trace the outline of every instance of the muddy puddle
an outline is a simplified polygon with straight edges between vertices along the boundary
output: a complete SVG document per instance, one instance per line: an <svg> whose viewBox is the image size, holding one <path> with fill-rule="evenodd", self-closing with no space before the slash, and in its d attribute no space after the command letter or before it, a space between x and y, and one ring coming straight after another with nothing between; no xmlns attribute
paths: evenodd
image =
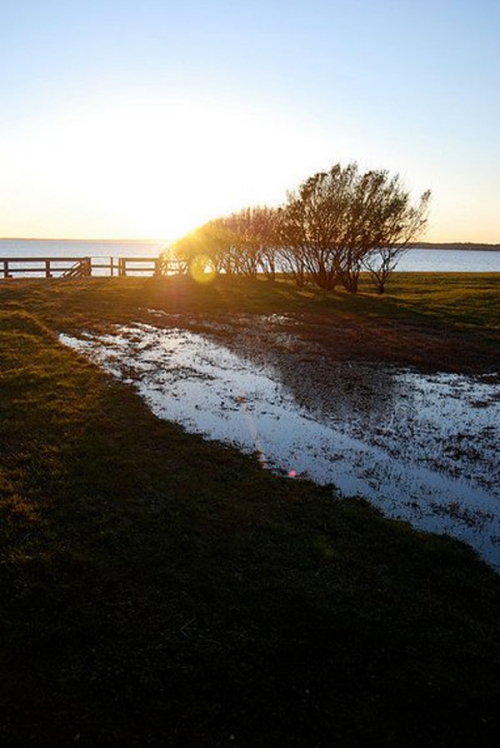
<svg viewBox="0 0 500 748"><path fill-rule="evenodd" d="M497 376L475 377L444 373L424 374L378 364L327 360L313 348L297 350L292 335L279 332L279 320L262 320L277 333L273 346L258 345L259 327L243 355L229 344L190 330L142 324L117 328L115 334L99 336L87 335L78 340L62 334L61 341L89 357L113 375L133 385L157 416L179 423L188 431L235 445L245 452L256 452L265 466L291 478L307 477L319 483L335 485L345 496L363 495L388 516L405 519L420 529L453 535L469 543L490 563L500 570L500 383Z"/></svg>

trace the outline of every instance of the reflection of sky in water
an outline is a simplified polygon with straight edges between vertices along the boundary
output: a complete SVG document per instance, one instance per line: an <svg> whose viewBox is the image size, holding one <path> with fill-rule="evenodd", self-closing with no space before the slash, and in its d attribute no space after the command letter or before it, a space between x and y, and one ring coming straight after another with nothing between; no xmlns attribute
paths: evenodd
<svg viewBox="0 0 500 748"><path fill-rule="evenodd" d="M426 375L366 364L328 364L330 377L323 391L317 386L306 408L307 379L297 367L282 378L277 366L255 365L202 336L187 331L139 325L118 330L118 334L77 340L61 335L61 341L85 353L111 373L134 384L156 415L183 425L189 431L233 444L247 452L258 451L266 464L288 475L305 475L320 483L334 483L346 496L359 494L368 498L390 516L405 518L421 529L448 533L467 541L496 566L500 567L500 464L498 458L500 423L500 384L452 374Z"/></svg>

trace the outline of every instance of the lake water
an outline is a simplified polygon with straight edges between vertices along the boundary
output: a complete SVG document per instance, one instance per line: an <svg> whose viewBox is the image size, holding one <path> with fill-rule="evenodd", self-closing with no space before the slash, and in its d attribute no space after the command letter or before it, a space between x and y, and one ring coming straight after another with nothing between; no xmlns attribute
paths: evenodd
<svg viewBox="0 0 500 748"><path fill-rule="evenodd" d="M62 257L66 256L75 257L142 257L155 257L165 247L165 243L155 242L115 241L87 241L65 240L50 240L0 239L0 258L5 257Z"/></svg>
<svg viewBox="0 0 500 748"><path fill-rule="evenodd" d="M61 258L69 257L73 258L86 257L92 257L92 275L102 276L110 274L109 266L111 258L126 257L143 258L156 258L167 244L158 242L112 241L42 240L10 239L1 239L0 244L0 258L29 258L33 260L39 257ZM30 265L39 269L24 273L17 277L43 277L45 273L43 263ZM53 272L61 271L68 268L68 264L53 262L52 267ZM11 270L24 267L13 262L8 265ZM145 273L138 267L134 268L132 274L141 275Z"/></svg>
<svg viewBox="0 0 500 748"><path fill-rule="evenodd" d="M59 256L107 258L112 257L156 257L167 244L159 242L106 241L42 240L10 239L0 239L0 257L30 257ZM402 257L397 269L401 271L470 272L500 272L500 251L437 249L411 249Z"/></svg>
<svg viewBox="0 0 500 748"><path fill-rule="evenodd" d="M414 272L422 271L431 272L500 272L500 251L492 250L464 250L438 249L411 249L402 257L398 265L398 270Z"/></svg>
<svg viewBox="0 0 500 748"><path fill-rule="evenodd" d="M142 324L118 328L115 334L102 336L84 335L80 340L63 335L60 340L87 356L116 377L134 386L157 416L178 423L191 432L231 444L248 453L256 453L263 465L291 478L303 476L323 484L333 484L346 496L363 495L389 516L406 519L419 529L449 534L467 542L500 571L500 382L497 376L473 377L440 373L430 375L380 365L340 362L335 365L335 390L322 399L299 397L278 365L248 360L213 340L187 330ZM261 318L260 325L273 324L273 318Z"/></svg>

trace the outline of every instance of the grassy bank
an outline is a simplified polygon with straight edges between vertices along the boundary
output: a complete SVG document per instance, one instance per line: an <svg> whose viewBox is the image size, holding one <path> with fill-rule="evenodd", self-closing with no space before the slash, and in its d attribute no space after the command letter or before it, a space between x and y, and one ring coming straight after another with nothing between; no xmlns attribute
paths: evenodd
<svg viewBox="0 0 500 748"><path fill-rule="evenodd" d="M238 746L250 748L333 746L494 746L498 737L500 684L500 579L457 541L420 534L405 525L385 520L361 501L339 501L333 490L275 477L235 451L184 433L177 426L157 420L128 387L111 380L58 342L55 333L138 319L150 305L178 313L218 314L295 311L336 320L357 318L403 329L405 337L417 324L440 335L451 328L466 341L496 351L495 277L465 288L457 304L459 285L431 293L408 277L384 300L302 292L283 284L221 283L213 288L131 279L93 280L89 282L16 282L0 284L0 537L2 560L0 567L0 739L3 745Z"/></svg>
<svg viewBox="0 0 500 748"><path fill-rule="evenodd" d="M5 281L0 284L0 306L5 309L25 311L34 315L51 329L78 334L83 329L98 331L117 323L125 323L131 320L161 323L146 312L152 308L183 315L182 324L187 325L215 319L230 323L236 314L254 315L269 314L291 315L300 323L293 332L322 344L326 354L352 359L361 358L434 369L442 368L461 371L497 370L500 357L500 274L396 273L390 283L388 293L381 297L374 295L368 278L362 278L360 294L351 295L339 290L327 293L312 289L299 289L290 283L279 281L274 283L221 276L211 285L203 286L185 279L97 278L78 280L57 280Z"/></svg>
<svg viewBox="0 0 500 748"><path fill-rule="evenodd" d="M220 276L214 283L206 286L195 284L188 279L98 278L78 280L16 280L0 282L0 304L19 307L26 311L31 311L57 329L97 325L109 322L126 321L147 307L161 308L174 313L190 312L207 314L239 312L261 314L295 312L359 316L364 321L371 319L387 322L431 326L438 330L453 330L457 332L470 332L483 338L500 338L500 273L396 273L389 284L387 293L381 297L374 294L368 278L362 276L359 295L351 295L342 291L326 292L308 288L300 289L284 281L270 282Z"/></svg>

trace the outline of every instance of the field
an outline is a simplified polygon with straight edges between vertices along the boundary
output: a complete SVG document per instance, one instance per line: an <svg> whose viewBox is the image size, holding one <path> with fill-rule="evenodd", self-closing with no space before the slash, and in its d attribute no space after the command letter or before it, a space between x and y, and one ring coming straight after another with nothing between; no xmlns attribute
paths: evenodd
<svg viewBox="0 0 500 748"><path fill-rule="evenodd" d="M237 746L251 748L335 746L494 746L500 729L500 578L467 547L449 538L422 534L401 523L385 519L362 500L341 500L332 488L280 478L262 469L257 461L223 445L207 442L153 416L135 393L59 343L58 332L105 331L117 323L153 320L151 309L176 315L176 324L208 332L210 321L232 322L237 334L236 315L284 315L301 340L314 341L333 359L391 362L429 370L497 372L500 359L500 277L496 275L395 275L385 297L299 290L288 284L220 278L211 286L198 286L188 280L88 279L81 281L7 281L0 283L0 632L0 741L7 746Z"/></svg>

